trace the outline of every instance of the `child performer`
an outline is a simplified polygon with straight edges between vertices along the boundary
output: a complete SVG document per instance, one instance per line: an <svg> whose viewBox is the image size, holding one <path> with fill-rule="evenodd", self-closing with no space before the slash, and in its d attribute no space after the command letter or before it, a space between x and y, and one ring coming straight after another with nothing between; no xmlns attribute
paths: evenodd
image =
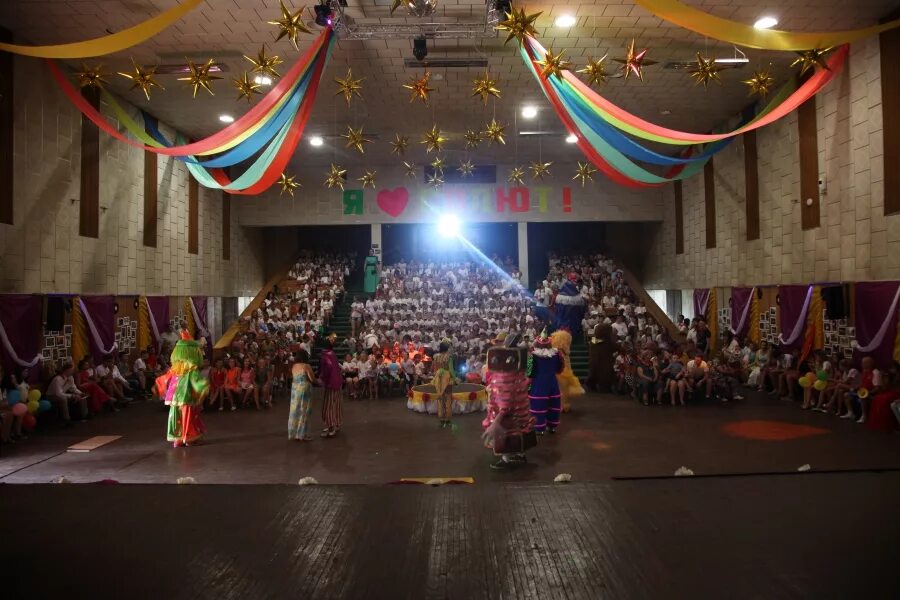
<svg viewBox="0 0 900 600"><path fill-rule="evenodd" d="M208 391L209 383L199 372L203 362L203 357L199 342L191 340L179 340L171 353L171 368L156 380L158 394L170 408L167 431L167 439L176 447L192 445L199 441L205 432L205 428L200 418L200 410L205 396Z"/></svg>
<svg viewBox="0 0 900 600"><path fill-rule="evenodd" d="M560 423L561 405L561 394L557 375L563 371L564 364L558 350L552 347L552 342L545 329L535 341L529 357L528 368L526 374L532 379L529 391L530 410L535 419L535 431L537 435L543 435L548 430L554 434Z"/></svg>
<svg viewBox="0 0 900 600"><path fill-rule="evenodd" d="M434 355L432 359L434 372L432 382L438 402L437 414L442 428L450 427L452 415L452 385L454 377L452 359L449 352L450 344L445 340L440 343L438 353Z"/></svg>
<svg viewBox="0 0 900 600"><path fill-rule="evenodd" d="M490 466L493 470L503 470L526 463L525 451L536 445L536 438L533 429L535 418L529 413L528 388L528 381L525 375L527 364L526 350L516 347L516 340L512 339L510 345L500 345L490 348L487 353L486 372L485 379L489 396L487 414L483 422L485 429L482 439L486 447L492 449L498 460Z"/></svg>

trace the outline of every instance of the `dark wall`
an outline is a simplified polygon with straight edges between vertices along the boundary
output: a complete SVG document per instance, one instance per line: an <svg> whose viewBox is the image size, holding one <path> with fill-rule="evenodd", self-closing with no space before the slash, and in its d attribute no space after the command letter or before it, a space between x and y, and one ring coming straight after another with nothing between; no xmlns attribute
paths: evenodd
<svg viewBox="0 0 900 600"><path fill-rule="evenodd" d="M556 222L552 223L528 223L529 288L534 289L535 285L543 280L549 268L548 253L553 252L560 254L582 254L603 251L606 234L606 223L600 222L583 222L569 223Z"/></svg>
<svg viewBox="0 0 900 600"><path fill-rule="evenodd" d="M300 226L268 227L264 228L265 276L269 278L280 270L302 250L334 253L355 251L361 260L369 251L371 244L371 227L367 225L322 225L320 226Z"/></svg>
<svg viewBox="0 0 900 600"><path fill-rule="evenodd" d="M468 246L453 238L446 238L439 235L435 227L429 224L394 224L382 226L382 236L383 260L386 265L398 262L400 258L408 260L473 260L477 258ZM496 255L502 258L510 257L517 263L517 225L513 223L464 223L462 227L462 236L483 254L490 258Z"/></svg>

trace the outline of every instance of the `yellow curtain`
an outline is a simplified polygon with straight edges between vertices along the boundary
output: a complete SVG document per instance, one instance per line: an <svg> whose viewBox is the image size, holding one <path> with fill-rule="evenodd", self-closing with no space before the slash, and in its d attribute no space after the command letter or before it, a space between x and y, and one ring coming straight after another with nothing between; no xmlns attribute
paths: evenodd
<svg viewBox="0 0 900 600"><path fill-rule="evenodd" d="M196 339L196 325L194 321L193 312L191 305L192 301L190 297L186 297L183 306L184 313L189 332L191 333L192 337Z"/></svg>
<svg viewBox="0 0 900 600"><path fill-rule="evenodd" d="M152 341L151 327L149 317L149 306L145 296L139 296L137 344L140 351L151 345Z"/></svg>
<svg viewBox="0 0 900 600"><path fill-rule="evenodd" d="M710 288L709 293L709 297L707 305L707 311L705 316L710 334L710 340L709 357L711 357L717 352L719 347L718 330L718 321L717 296L718 288Z"/></svg>
<svg viewBox="0 0 900 600"><path fill-rule="evenodd" d="M751 342L758 345L760 341L760 331L759 320L760 314L759 301L756 288L754 287L752 291L750 311L750 322L748 326L748 337Z"/></svg>
<svg viewBox="0 0 900 600"><path fill-rule="evenodd" d="M87 334L87 327L80 306L80 296L73 297L72 324L72 341L71 354L73 362L76 367L81 360L89 354L89 348Z"/></svg>

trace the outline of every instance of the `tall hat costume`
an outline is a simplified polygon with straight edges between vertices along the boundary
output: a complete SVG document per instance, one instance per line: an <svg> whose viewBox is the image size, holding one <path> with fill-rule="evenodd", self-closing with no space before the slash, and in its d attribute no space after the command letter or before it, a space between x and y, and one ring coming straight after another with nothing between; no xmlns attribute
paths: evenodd
<svg viewBox="0 0 900 600"><path fill-rule="evenodd" d="M178 340L171 356L171 367L166 373L157 378L156 383L158 394L170 408L167 431L167 439L177 447L191 444L200 440L206 430L200 418L200 409L203 397L208 393L209 382L201 375L203 356L199 342L191 340Z"/></svg>
<svg viewBox="0 0 900 600"><path fill-rule="evenodd" d="M527 366L527 350L515 346L516 339L512 339L505 345L498 339L499 345L490 348L487 353L486 383L488 392L488 405L487 414L483 422L484 431L483 438L486 447L490 448L499 459L492 467L498 469L505 469L525 462L525 451L537 444L533 429L534 419L529 412L528 389L528 381L525 373Z"/></svg>
<svg viewBox="0 0 900 600"><path fill-rule="evenodd" d="M555 332L550 336L553 348L558 350L563 361L564 367L557 377L560 388L562 408L562 412L568 412L571 408L570 398L581 396L586 393L579 380L575 375L571 367L570 357L572 337L568 330L563 329Z"/></svg>
<svg viewBox="0 0 900 600"><path fill-rule="evenodd" d="M563 371L564 365L562 357L557 349L552 347L552 342L545 329L535 341L529 357L527 375L532 379L529 391L530 410L535 419L535 430L538 435L543 435L545 431L555 432L560 423L561 405L561 394L557 375Z"/></svg>

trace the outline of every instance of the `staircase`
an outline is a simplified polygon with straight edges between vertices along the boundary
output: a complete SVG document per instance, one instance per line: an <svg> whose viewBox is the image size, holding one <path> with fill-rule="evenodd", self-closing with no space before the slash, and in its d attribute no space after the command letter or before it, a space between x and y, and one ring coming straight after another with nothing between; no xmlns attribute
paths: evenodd
<svg viewBox="0 0 900 600"><path fill-rule="evenodd" d="M575 375L580 381L585 382L589 375L589 361L588 348L582 336L579 336L578 339L573 339L570 354L570 365Z"/></svg>
<svg viewBox="0 0 900 600"><path fill-rule="evenodd" d="M361 301L365 301L369 295L360 290L346 290L342 299L341 303L335 305L333 310L332 317L326 329L326 335L337 334L338 342L334 349L336 355L342 362L345 355L350 352L346 341L352 334L351 313L351 306L354 297L358 297ZM319 358L323 350L321 341L314 347L310 362L311 366L317 370L319 363Z"/></svg>

